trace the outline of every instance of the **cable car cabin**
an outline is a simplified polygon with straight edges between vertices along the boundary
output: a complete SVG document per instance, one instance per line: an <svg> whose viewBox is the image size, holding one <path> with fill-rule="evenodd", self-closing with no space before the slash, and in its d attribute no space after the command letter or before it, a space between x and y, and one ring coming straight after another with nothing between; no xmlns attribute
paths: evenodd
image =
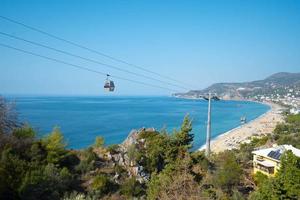
<svg viewBox="0 0 300 200"><path fill-rule="evenodd" d="M108 92L113 92L115 88L114 82L110 80L106 80L104 86L104 90Z"/></svg>

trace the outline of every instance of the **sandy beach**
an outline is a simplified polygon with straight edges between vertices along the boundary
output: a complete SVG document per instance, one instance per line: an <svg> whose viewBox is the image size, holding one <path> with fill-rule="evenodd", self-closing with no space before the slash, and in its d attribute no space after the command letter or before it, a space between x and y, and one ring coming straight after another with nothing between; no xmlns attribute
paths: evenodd
<svg viewBox="0 0 300 200"><path fill-rule="evenodd" d="M271 107L271 108L268 112L253 120L243 125L229 131L213 139L211 143L211 150L216 153L224 151L224 150L238 148L241 143L248 142L250 137L256 136L260 136L272 133L276 126L276 124L283 121L283 117L280 113L282 107L276 104L267 102L269 103L265 103ZM200 149L201 151L206 146L202 146Z"/></svg>

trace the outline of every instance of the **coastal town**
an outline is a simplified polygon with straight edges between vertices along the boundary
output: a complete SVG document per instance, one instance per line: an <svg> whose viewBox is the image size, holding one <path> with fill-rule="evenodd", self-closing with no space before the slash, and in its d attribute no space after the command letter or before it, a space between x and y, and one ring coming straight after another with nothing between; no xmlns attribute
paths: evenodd
<svg viewBox="0 0 300 200"><path fill-rule="evenodd" d="M263 102L271 102L279 104L284 106L288 108L290 113L295 114L299 114L300 112L300 87L298 86L287 86L279 88L274 85L273 87L275 88L271 94L260 94L252 96L253 97L248 97L248 99Z"/></svg>

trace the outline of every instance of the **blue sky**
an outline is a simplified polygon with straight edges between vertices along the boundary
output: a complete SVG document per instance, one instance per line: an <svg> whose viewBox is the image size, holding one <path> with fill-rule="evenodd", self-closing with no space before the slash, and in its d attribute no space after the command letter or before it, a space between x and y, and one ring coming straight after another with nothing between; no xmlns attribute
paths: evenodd
<svg viewBox="0 0 300 200"><path fill-rule="evenodd" d="M20 1L10 0L0 0L0 14L102 52L159 73L170 76L194 86L189 89L200 89L206 87L215 82L233 82L257 80L281 71L294 72L300 72L300 1L269 1L259 0L221 1L207 0L187 1L165 0L155 1L137 0L133 1L101 0L51 0L47 1L33 0ZM89 72L76 69L0 47L0 94L87 95L108 95L102 90L105 77ZM140 73L144 72L61 42L0 19L0 31L28 39L109 64ZM0 35L0 42L90 68L114 75L158 85L161 84L156 82L98 65L40 48ZM115 80L117 89L114 95L168 95L170 91L145 86L121 80Z"/></svg>

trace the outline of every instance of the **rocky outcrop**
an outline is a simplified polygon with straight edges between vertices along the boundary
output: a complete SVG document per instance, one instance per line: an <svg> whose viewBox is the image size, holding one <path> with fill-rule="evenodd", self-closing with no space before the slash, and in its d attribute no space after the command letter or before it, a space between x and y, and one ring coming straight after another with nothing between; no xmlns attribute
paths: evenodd
<svg viewBox="0 0 300 200"><path fill-rule="evenodd" d="M144 170L143 166L139 165L137 161L132 161L129 156L129 152L132 147L133 144L135 148L135 152L141 150L138 148L144 147L145 142L143 139L139 139L139 134L143 132L153 132L157 131L153 128L142 128L138 130L132 130L124 141L119 145L117 147L114 151L106 153L105 157L115 165L119 165L124 167L127 171L130 177L131 176L135 176L138 181L142 183L148 181L150 177L150 175ZM116 174L116 180L119 174Z"/></svg>
<svg viewBox="0 0 300 200"><path fill-rule="evenodd" d="M153 132L157 131L153 128L142 128L138 130L132 130L127 137L123 142L121 145L122 147L126 149L133 144L136 144L141 141L138 141L139 134L142 132Z"/></svg>

